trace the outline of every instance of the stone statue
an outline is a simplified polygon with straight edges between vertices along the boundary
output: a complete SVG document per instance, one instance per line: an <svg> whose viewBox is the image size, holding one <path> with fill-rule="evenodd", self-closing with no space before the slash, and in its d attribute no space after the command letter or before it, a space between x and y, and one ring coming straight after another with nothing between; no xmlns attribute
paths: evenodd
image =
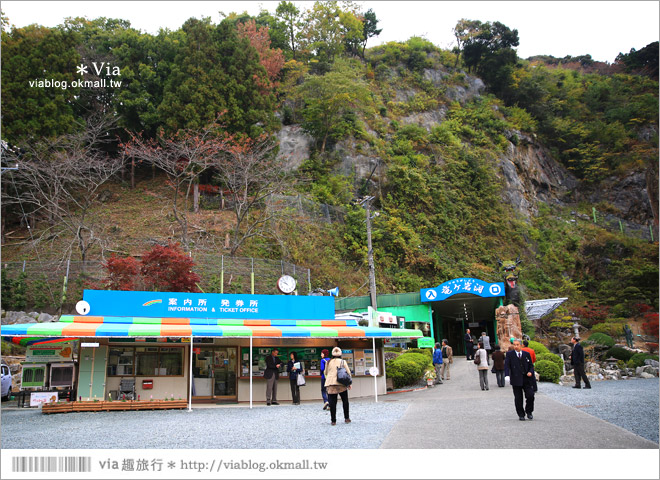
<svg viewBox="0 0 660 480"><path fill-rule="evenodd" d="M513 338L521 339L523 335L521 325L518 307L511 304L510 305L502 306L497 308L495 313L497 322L497 337L502 351L506 353L511 343L510 339Z"/></svg>
<svg viewBox="0 0 660 480"><path fill-rule="evenodd" d="M514 263L514 261L506 261L504 262L498 259L498 264L502 271L505 288L506 304L513 304L520 307L520 292L518 284L518 278L519 272L517 271L517 267L522 261L519 256Z"/></svg>
<svg viewBox="0 0 660 480"><path fill-rule="evenodd" d="M628 348L633 348L633 333L628 324L626 324L624 328L624 332Z"/></svg>

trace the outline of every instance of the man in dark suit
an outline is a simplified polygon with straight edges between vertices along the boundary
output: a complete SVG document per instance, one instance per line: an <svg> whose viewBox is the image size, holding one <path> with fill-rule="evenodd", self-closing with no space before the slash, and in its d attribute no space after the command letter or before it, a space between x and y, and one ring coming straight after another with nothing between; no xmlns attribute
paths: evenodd
<svg viewBox="0 0 660 480"><path fill-rule="evenodd" d="M464 337L466 349L466 360L474 360L473 340L470 333L470 329L467 329Z"/></svg>
<svg viewBox="0 0 660 480"><path fill-rule="evenodd" d="M584 362L585 360L583 347L579 344L580 338L573 337L571 340L573 347L570 357L574 372L576 385L571 388L581 388L581 378L585 384L585 389L590 389L591 386L584 370Z"/></svg>
<svg viewBox="0 0 660 480"><path fill-rule="evenodd" d="M510 381L514 394L514 402L520 421L525 421L525 413L530 421L533 419L534 401L534 396L536 381L532 359L528 352L523 351L520 339L514 339L513 344L514 350L507 352L505 359L505 381ZM523 392L525 397L525 405L523 409Z"/></svg>
<svg viewBox="0 0 660 480"><path fill-rule="evenodd" d="M274 405L280 405L277 401L277 384L279 377L279 369L282 363L278 356L278 348L273 348L270 355L266 357L266 369L264 372L264 377L267 381L266 396L266 402L267 406Z"/></svg>

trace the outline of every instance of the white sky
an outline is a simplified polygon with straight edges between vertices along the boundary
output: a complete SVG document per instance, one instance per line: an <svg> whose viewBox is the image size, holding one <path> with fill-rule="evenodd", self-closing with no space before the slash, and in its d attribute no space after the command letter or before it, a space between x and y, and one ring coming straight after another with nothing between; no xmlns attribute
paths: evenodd
<svg viewBox="0 0 660 480"><path fill-rule="evenodd" d="M413 36L422 36L442 48L451 48L454 44L452 29L459 19L464 18L484 21L499 21L519 32L520 44L517 50L521 58L543 54L556 56L591 54L595 60L613 62L618 53L642 48L660 37L659 1L404 1L362 1L363 10L374 9L383 32L380 36L371 40L369 47L388 41L404 41ZM34 23L47 26L62 24L64 17L81 16L93 19L102 16L130 20L132 27L155 34L159 28L178 29L187 18L209 16L216 24L221 18L218 12L247 12L256 16L261 7L273 13L279 1L26 1L2 1L2 10L11 23L19 27ZM299 7L310 8L313 2L294 1Z"/></svg>

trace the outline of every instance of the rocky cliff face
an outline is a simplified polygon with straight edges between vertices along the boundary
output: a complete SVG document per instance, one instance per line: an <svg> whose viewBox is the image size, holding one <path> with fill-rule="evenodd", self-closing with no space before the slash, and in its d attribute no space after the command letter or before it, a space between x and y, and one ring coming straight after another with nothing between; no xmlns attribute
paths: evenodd
<svg viewBox="0 0 660 480"><path fill-rule="evenodd" d="M634 172L623 178L614 177L606 179L595 188L581 182L556 160L551 154L536 138L517 131L506 133L510 141L507 151L495 161L504 185L503 200L510 205L522 216L528 219L537 214L539 201L550 205L565 206L585 201L597 206L607 205L607 211L600 212L618 225L619 218L629 229L648 232L648 227L654 220L657 228L657 188L648 188L655 186L658 180L657 165L648 167L646 171ZM356 185L362 184L363 180L369 178L377 183L386 172L377 155L367 143L348 138L334 144L334 154L341 158L337 167L338 173L355 176ZM422 74L425 80L442 89L447 100L464 103L485 93L485 84L479 79L461 71L457 72L462 80L458 83L448 84L451 73L444 69L425 69ZM288 125L281 128L277 135L280 142L280 156L286 160L290 169L298 168L305 159L309 158L314 140L297 125ZM437 109L421 112L415 112L399 118L400 125L416 124L428 130L446 120L447 106L441 105ZM399 88L393 91L392 101L405 103L418 93L416 88ZM393 67L389 72L392 81L400 76ZM377 132L367 129L371 135L377 136Z"/></svg>

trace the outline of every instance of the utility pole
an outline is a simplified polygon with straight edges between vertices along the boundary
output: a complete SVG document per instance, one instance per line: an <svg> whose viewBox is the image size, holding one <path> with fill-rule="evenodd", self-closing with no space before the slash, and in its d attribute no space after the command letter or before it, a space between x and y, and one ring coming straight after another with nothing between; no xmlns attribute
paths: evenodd
<svg viewBox="0 0 660 480"><path fill-rule="evenodd" d="M375 279L375 267L373 257L373 251L371 235L371 224L370 203L375 197L373 196L367 196L359 203L364 204L366 213L367 238L368 246L368 256L370 293L372 309L377 310L377 299Z"/></svg>

